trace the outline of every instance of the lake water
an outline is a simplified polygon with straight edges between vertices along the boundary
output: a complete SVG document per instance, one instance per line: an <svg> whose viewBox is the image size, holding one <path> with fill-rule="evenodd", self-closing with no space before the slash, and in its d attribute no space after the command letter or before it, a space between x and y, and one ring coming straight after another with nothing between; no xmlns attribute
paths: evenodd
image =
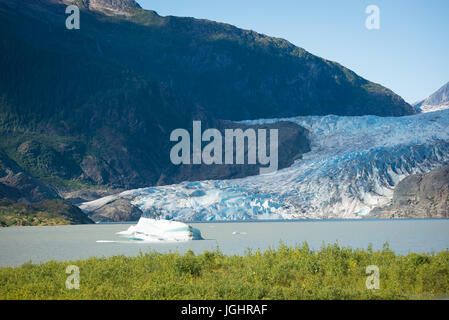
<svg viewBox="0 0 449 320"><path fill-rule="evenodd" d="M366 249L371 242L374 249L381 249L384 243L388 242L393 251L403 254L411 252L438 252L449 248L449 220L345 220L261 222L197 223L190 224L199 229L206 240L194 241L183 243L144 243L125 241L114 234L117 232L126 230L131 224L106 224L65 226L0 228L0 266L11 266L20 265L30 260L35 263L51 260L63 261L68 260L84 259L92 256L105 257L122 254L132 256L152 250L160 252L177 251L182 253L190 249L197 253L207 250L215 250L218 246L221 251L227 254L244 254L248 248L265 250L270 247L277 247L281 241L289 245L295 245L307 241L311 249L319 249L323 243L335 243L337 240L339 245ZM116 242L96 242L100 240Z"/></svg>

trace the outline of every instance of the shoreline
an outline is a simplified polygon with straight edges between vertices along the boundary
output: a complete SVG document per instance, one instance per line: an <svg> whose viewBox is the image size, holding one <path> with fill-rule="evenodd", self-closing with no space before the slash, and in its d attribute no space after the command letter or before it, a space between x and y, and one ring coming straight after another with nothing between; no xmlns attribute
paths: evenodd
<svg viewBox="0 0 449 320"><path fill-rule="evenodd" d="M191 226L200 230L202 236L205 240L181 242L166 242L150 243L120 238L116 233L124 231L134 224L99 224L35 227L13 227L0 229L0 241L2 245L0 252L0 266L16 266L30 260L37 263L52 260L61 261L83 259L94 257L108 257L117 255L136 256L141 252L156 251L162 253L178 250L181 254L191 250L199 255L206 250L215 250L218 246L225 254L244 255L248 248L265 250L271 247L277 247L281 241L288 245L298 245L305 241L314 249L319 249L323 244L337 242L342 246L357 248L365 248L371 243L375 249L381 249L386 241L394 252L404 254L411 252L422 253L438 252L449 248L449 220L430 220L381 220L327 221L271 222L251 223L247 222L235 223L192 223Z"/></svg>

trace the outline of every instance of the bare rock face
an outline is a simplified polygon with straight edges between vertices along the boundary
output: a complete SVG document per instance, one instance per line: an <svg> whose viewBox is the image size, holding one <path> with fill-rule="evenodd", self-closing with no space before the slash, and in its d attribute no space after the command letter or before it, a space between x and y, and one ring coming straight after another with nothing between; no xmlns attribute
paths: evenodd
<svg viewBox="0 0 449 320"><path fill-rule="evenodd" d="M115 14L120 14L127 15L131 13L136 9L140 9L140 6L133 0L88 0L90 10L91 9L96 10L104 12L105 11L109 11Z"/></svg>
<svg viewBox="0 0 449 320"><path fill-rule="evenodd" d="M4 153L0 149L0 199L10 199L16 201L37 202L46 199L53 199L57 198L57 193L24 171L12 160Z"/></svg>
<svg viewBox="0 0 449 320"><path fill-rule="evenodd" d="M131 15L134 11L141 8L137 2L133 0L69 0L65 2L82 5L90 10L99 11L106 14Z"/></svg>
<svg viewBox="0 0 449 320"><path fill-rule="evenodd" d="M64 199L76 205L85 202L91 201L111 195L119 193L125 191L124 189L117 189L105 187L91 187L93 188L88 188L80 190L73 190L75 191L69 190L66 191L62 190L58 190L58 194Z"/></svg>
<svg viewBox="0 0 449 320"><path fill-rule="evenodd" d="M449 165L444 167L435 169L426 174L418 174L407 177L398 184L394 192L392 203L388 206L381 208L376 208L370 213L370 217L383 218L449 218Z"/></svg>
<svg viewBox="0 0 449 320"><path fill-rule="evenodd" d="M89 214L89 218L96 222L113 222L134 221L138 221L142 214L142 211L138 208L132 205L130 202L123 199L119 199L108 203L92 212Z"/></svg>
<svg viewBox="0 0 449 320"><path fill-rule="evenodd" d="M93 181L98 184L104 184L108 180L109 174L102 162L96 158L92 156L86 156L83 160L80 166L83 171L83 179L89 179Z"/></svg>
<svg viewBox="0 0 449 320"><path fill-rule="evenodd" d="M235 130L239 129L243 131L250 129L256 132L262 128L268 132L272 129L278 130L279 161L278 165L280 169L289 167L293 164L295 160L301 159L303 155L311 150L310 143L308 136L308 130L292 122L282 121L271 124L259 124L251 125L226 121L216 121L212 127L218 129L225 137L225 130L230 129ZM161 176L157 184L163 185L179 183L185 181L233 179L258 175L262 166L259 164L248 164L246 163L241 165L217 164L208 165L204 164L198 165L188 165L184 164L177 166L170 164L167 173ZM248 146L246 142L244 150L244 158L248 160ZM270 138L268 134L267 141L267 150L269 150ZM225 150L224 138L222 144L222 150ZM233 150L234 154L233 157L235 160L237 150Z"/></svg>
<svg viewBox="0 0 449 320"><path fill-rule="evenodd" d="M421 112L429 112L441 110L449 108L449 82L442 87L434 93L424 100L414 105L415 109Z"/></svg>

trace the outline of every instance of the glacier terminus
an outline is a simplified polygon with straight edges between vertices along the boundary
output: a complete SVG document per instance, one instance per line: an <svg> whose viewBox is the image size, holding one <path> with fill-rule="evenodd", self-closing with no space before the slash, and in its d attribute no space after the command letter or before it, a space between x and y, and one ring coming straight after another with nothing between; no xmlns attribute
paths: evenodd
<svg viewBox="0 0 449 320"><path fill-rule="evenodd" d="M394 188L403 178L415 173L424 173L449 162L449 109L435 112L399 117L357 116L310 116L278 119L243 121L248 124L274 123L280 121L290 121L298 124L309 130L312 149L290 167L278 171L274 173L231 180L213 180L181 183L173 185L143 188L124 192L81 204L80 207L87 213L118 199L126 200L141 210L147 218L173 219L183 221L211 221L273 219L339 219L360 218L367 215L374 208L385 205L391 200Z"/></svg>

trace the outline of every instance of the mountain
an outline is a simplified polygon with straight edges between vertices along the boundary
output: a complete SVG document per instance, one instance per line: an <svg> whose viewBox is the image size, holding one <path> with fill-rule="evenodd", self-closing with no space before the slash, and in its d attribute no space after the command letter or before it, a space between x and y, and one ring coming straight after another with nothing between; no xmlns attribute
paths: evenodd
<svg viewBox="0 0 449 320"><path fill-rule="evenodd" d="M417 174L409 176L401 181L394 190L394 195L391 204L385 207L377 208L370 215L370 217L379 218L449 218L449 166L444 166L423 174Z"/></svg>
<svg viewBox="0 0 449 320"><path fill-rule="evenodd" d="M449 109L449 82L442 87L434 93L424 100L418 103L414 104L415 109L420 112L426 113L427 112L431 112L440 110Z"/></svg>
<svg viewBox="0 0 449 320"><path fill-rule="evenodd" d="M305 154L290 167L280 170L273 174L247 177L242 179L189 182L167 186L153 187L128 191L82 204L79 208L90 214L111 209L116 201L120 201L141 211L145 216L152 217L174 218L179 220L199 221L261 219L301 219L358 218L369 217L370 212L391 202L396 186L406 177L415 174L426 173L436 168L449 164L449 110L397 118L391 117L386 118L374 116L352 117L328 116L312 116L283 119L297 124L308 130L311 143L311 151ZM248 125L275 123L281 119L245 121ZM444 184L446 180L440 178L440 174L431 179L438 188L438 183Z"/></svg>
<svg viewBox="0 0 449 320"><path fill-rule="evenodd" d="M220 23L189 18L161 17L154 12L143 10L133 1L97 0L76 2L82 9L82 26L80 30L66 30L65 25L65 6L61 1L40 0L29 2L0 0L1 59L0 94L0 147L26 171L61 191L108 185L112 188L129 188L182 181L186 175L168 167L169 133L176 128L190 128L192 119L202 120L210 124L223 119L252 119L264 116L296 115L314 113L402 115L412 113L410 107L391 91L362 79L344 67L314 56L284 40L273 38ZM209 177L224 178L223 174L214 174ZM110 16L98 12L109 11ZM200 178L192 173L191 179ZM128 15L118 15L119 11Z"/></svg>
<svg viewBox="0 0 449 320"><path fill-rule="evenodd" d="M186 96L192 101L203 106L214 116L221 119L237 120L317 114L358 115L371 114L385 116L397 116L415 113L413 109L398 96L386 88L363 79L351 71L336 63L315 56L283 39L275 38L229 25L206 20L168 16L163 18L153 11L136 9L133 15L120 18L132 23L112 27L89 20L84 12L82 33L92 28L91 33L96 34L95 42L82 40L92 55L99 55L103 58L112 59L147 77L170 84L176 91ZM88 10L92 10L92 6L83 6Z"/></svg>
<svg viewBox="0 0 449 320"><path fill-rule="evenodd" d="M305 115L360 115L401 116L415 113L414 109L390 90L362 78L337 63L320 58L286 41L221 23L191 18L163 17L150 10L144 10L133 0L40 0L28 1L0 0L0 149L3 159L9 163L3 170L0 188L7 200L33 202L63 197L74 202L89 200L121 190L198 180L239 178L257 174L258 167L195 167L175 166L169 161L170 133L177 128L192 128L192 120L202 120L204 128L249 127L258 128L277 127L280 131L280 144L283 149L280 160L280 168L288 167L310 150L309 131L297 123L247 124L228 122L237 120ZM81 29L66 30L66 5L74 3L81 7ZM105 219L117 220L108 213L101 213ZM34 190L36 197L27 195L28 190Z"/></svg>

